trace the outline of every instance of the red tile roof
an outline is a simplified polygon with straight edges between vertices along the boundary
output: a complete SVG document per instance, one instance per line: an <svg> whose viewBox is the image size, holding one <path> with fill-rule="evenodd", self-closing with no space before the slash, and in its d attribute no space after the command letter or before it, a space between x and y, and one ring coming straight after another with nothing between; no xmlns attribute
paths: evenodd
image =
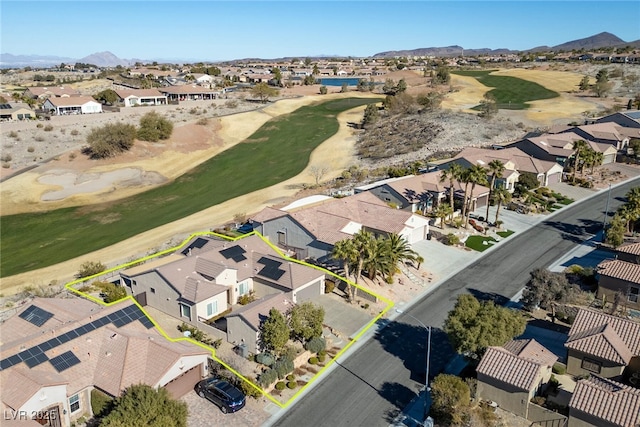
<svg viewBox="0 0 640 427"><path fill-rule="evenodd" d="M627 363L631 356L640 354L640 323L630 320L613 316L597 311L589 309L580 309L570 330L565 347L577 350L593 356L619 363Z"/></svg>
<svg viewBox="0 0 640 427"><path fill-rule="evenodd" d="M637 264L620 260L608 260L600 263L597 267L597 271L600 276L610 277L633 283L640 284L640 264Z"/></svg>
<svg viewBox="0 0 640 427"><path fill-rule="evenodd" d="M640 255L640 242L632 242L634 243L630 243L624 244L616 248L616 251L630 254L635 255Z"/></svg>
<svg viewBox="0 0 640 427"><path fill-rule="evenodd" d="M588 379L578 381L569 404L570 412L570 417L574 415L574 410L579 411L607 422L611 425L622 427L634 427L638 425L640 412L640 390L603 378L593 376Z"/></svg>

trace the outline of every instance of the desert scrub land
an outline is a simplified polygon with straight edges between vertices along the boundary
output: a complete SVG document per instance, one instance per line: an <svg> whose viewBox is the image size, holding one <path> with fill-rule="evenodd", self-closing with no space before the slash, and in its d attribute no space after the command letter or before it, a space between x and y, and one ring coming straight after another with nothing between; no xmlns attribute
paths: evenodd
<svg viewBox="0 0 640 427"><path fill-rule="evenodd" d="M122 200L106 204L61 209L40 213L3 216L3 233L0 248L3 254L0 276L4 277L52 265L110 245L150 229L160 226L236 197L276 184L300 173L306 166L312 151L338 130L337 115L343 111L380 100L376 98L345 98L304 107L270 120L245 141L221 153L170 183Z"/></svg>

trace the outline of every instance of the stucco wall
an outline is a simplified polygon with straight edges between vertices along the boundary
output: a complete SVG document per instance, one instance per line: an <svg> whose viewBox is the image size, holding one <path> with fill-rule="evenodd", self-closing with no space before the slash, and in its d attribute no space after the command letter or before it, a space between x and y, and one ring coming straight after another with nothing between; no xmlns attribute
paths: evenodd
<svg viewBox="0 0 640 427"><path fill-rule="evenodd" d="M605 378L616 379L621 375L624 369L624 366L616 365L610 362L599 359L574 350L568 349L567 368L567 373L576 376L595 373L586 369L582 368L582 362L585 357L595 360L601 363L601 368L600 373L596 373L598 375Z"/></svg>
<svg viewBox="0 0 640 427"><path fill-rule="evenodd" d="M529 394L510 385L499 382L485 375L478 373L477 395L482 399L494 401L502 408L519 416L527 418L527 408L529 401Z"/></svg>
<svg viewBox="0 0 640 427"><path fill-rule="evenodd" d="M146 291L147 304L169 315L177 318L181 318L180 308L177 300L180 296L178 292L174 289L155 271L144 273L131 278L137 283L126 289L131 290L134 296ZM155 293L151 291L152 287L155 291Z"/></svg>
<svg viewBox="0 0 640 427"><path fill-rule="evenodd" d="M238 345L243 342L246 344L249 351L254 354L258 353L257 346L257 332L250 327L240 316L227 316L227 341Z"/></svg>
<svg viewBox="0 0 640 427"><path fill-rule="evenodd" d="M207 320L227 310L228 306L227 301L227 296L228 292L223 292L210 298L195 305L195 311L196 312L192 313L194 319L203 319ZM214 302L217 302L217 309L211 315L207 315L207 305Z"/></svg>
<svg viewBox="0 0 640 427"><path fill-rule="evenodd" d="M597 293L597 297L601 299L604 294L608 302L613 302L615 297L615 293L619 291L623 296L623 302L628 308L635 309L640 309L640 297L636 303L628 300L629 286L630 286L629 282L615 278L606 276L600 276L598 289ZM640 287L637 283L631 286Z"/></svg>

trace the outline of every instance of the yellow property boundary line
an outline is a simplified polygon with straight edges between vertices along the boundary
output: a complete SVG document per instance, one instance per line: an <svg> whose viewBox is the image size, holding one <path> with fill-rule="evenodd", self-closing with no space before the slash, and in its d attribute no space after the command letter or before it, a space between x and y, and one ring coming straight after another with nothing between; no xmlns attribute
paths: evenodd
<svg viewBox="0 0 640 427"><path fill-rule="evenodd" d="M355 343L383 316L394 306L393 301L379 295L326 269L287 256L257 231L234 238L213 232L200 232L194 233L177 246L109 269L93 275L77 279L64 285L67 290L103 306L109 306L120 303L125 300L130 300L144 313L163 337L171 342L185 341L196 345L210 352L213 359L278 406L284 408L291 404L295 399L309 387L343 354ZM386 307L357 333L344 348L339 351L313 378L302 387L286 402L282 403L266 392L258 385L248 379L216 356L215 349L189 337L175 338L169 337L160 326L131 295L117 301L106 303L98 298L76 289L73 286L112 272L145 262L151 259L172 253L182 248L195 237L202 236L213 236L222 238L232 241L236 241L254 234L261 238L267 244L280 256L288 261L300 264L319 270L363 291L386 303Z"/></svg>

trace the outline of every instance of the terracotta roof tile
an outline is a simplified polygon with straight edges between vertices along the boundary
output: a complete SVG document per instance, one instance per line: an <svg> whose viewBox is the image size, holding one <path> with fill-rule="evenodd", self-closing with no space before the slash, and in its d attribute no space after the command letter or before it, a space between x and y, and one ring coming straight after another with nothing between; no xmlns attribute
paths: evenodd
<svg viewBox="0 0 640 427"><path fill-rule="evenodd" d="M515 387L522 390L529 391L535 384L537 380L541 375L542 365L532 361L520 357L501 347L489 347L482 358L477 368L477 372Z"/></svg>
<svg viewBox="0 0 640 427"><path fill-rule="evenodd" d="M620 260L608 260L600 263L597 267L597 273L602 276L606 276L638 284L640 284L640 264L637 264Z"/></svg>
<svg viewBox="0 0 640 427"><path fill-rule="evenodd" d="M624 244L616 248L616 251L630 254L635 255L640 255L640 242L632 242L634 243L630 243Z"/></svg>
<svg viewBox="0 0 640 427"><path fill-rule="evenodd" d="M519 340L513 340L505 344L503 348L520 357L534 362L543 365L551 367L558 359L558 357L550 351L533 339L523 339Z"/></svg>
<svg viewBox="0 0 640 427"><path fill-rule="evenodd" d="M596 356L602 359L614 362L623 365L628 364L633 355L611 326L607 325L599 326L592 329L571 335L565 344L566 347L584 353Z"/></svg>
<svg viewBox="0 0 640 427"><path fill-rule="evenodd" d="M570 416L576 410L594 417L620 427L634 427L638 425L640 412L640 390L603 378L593 376L588 379L578 381L569 404Z"/></svg>

